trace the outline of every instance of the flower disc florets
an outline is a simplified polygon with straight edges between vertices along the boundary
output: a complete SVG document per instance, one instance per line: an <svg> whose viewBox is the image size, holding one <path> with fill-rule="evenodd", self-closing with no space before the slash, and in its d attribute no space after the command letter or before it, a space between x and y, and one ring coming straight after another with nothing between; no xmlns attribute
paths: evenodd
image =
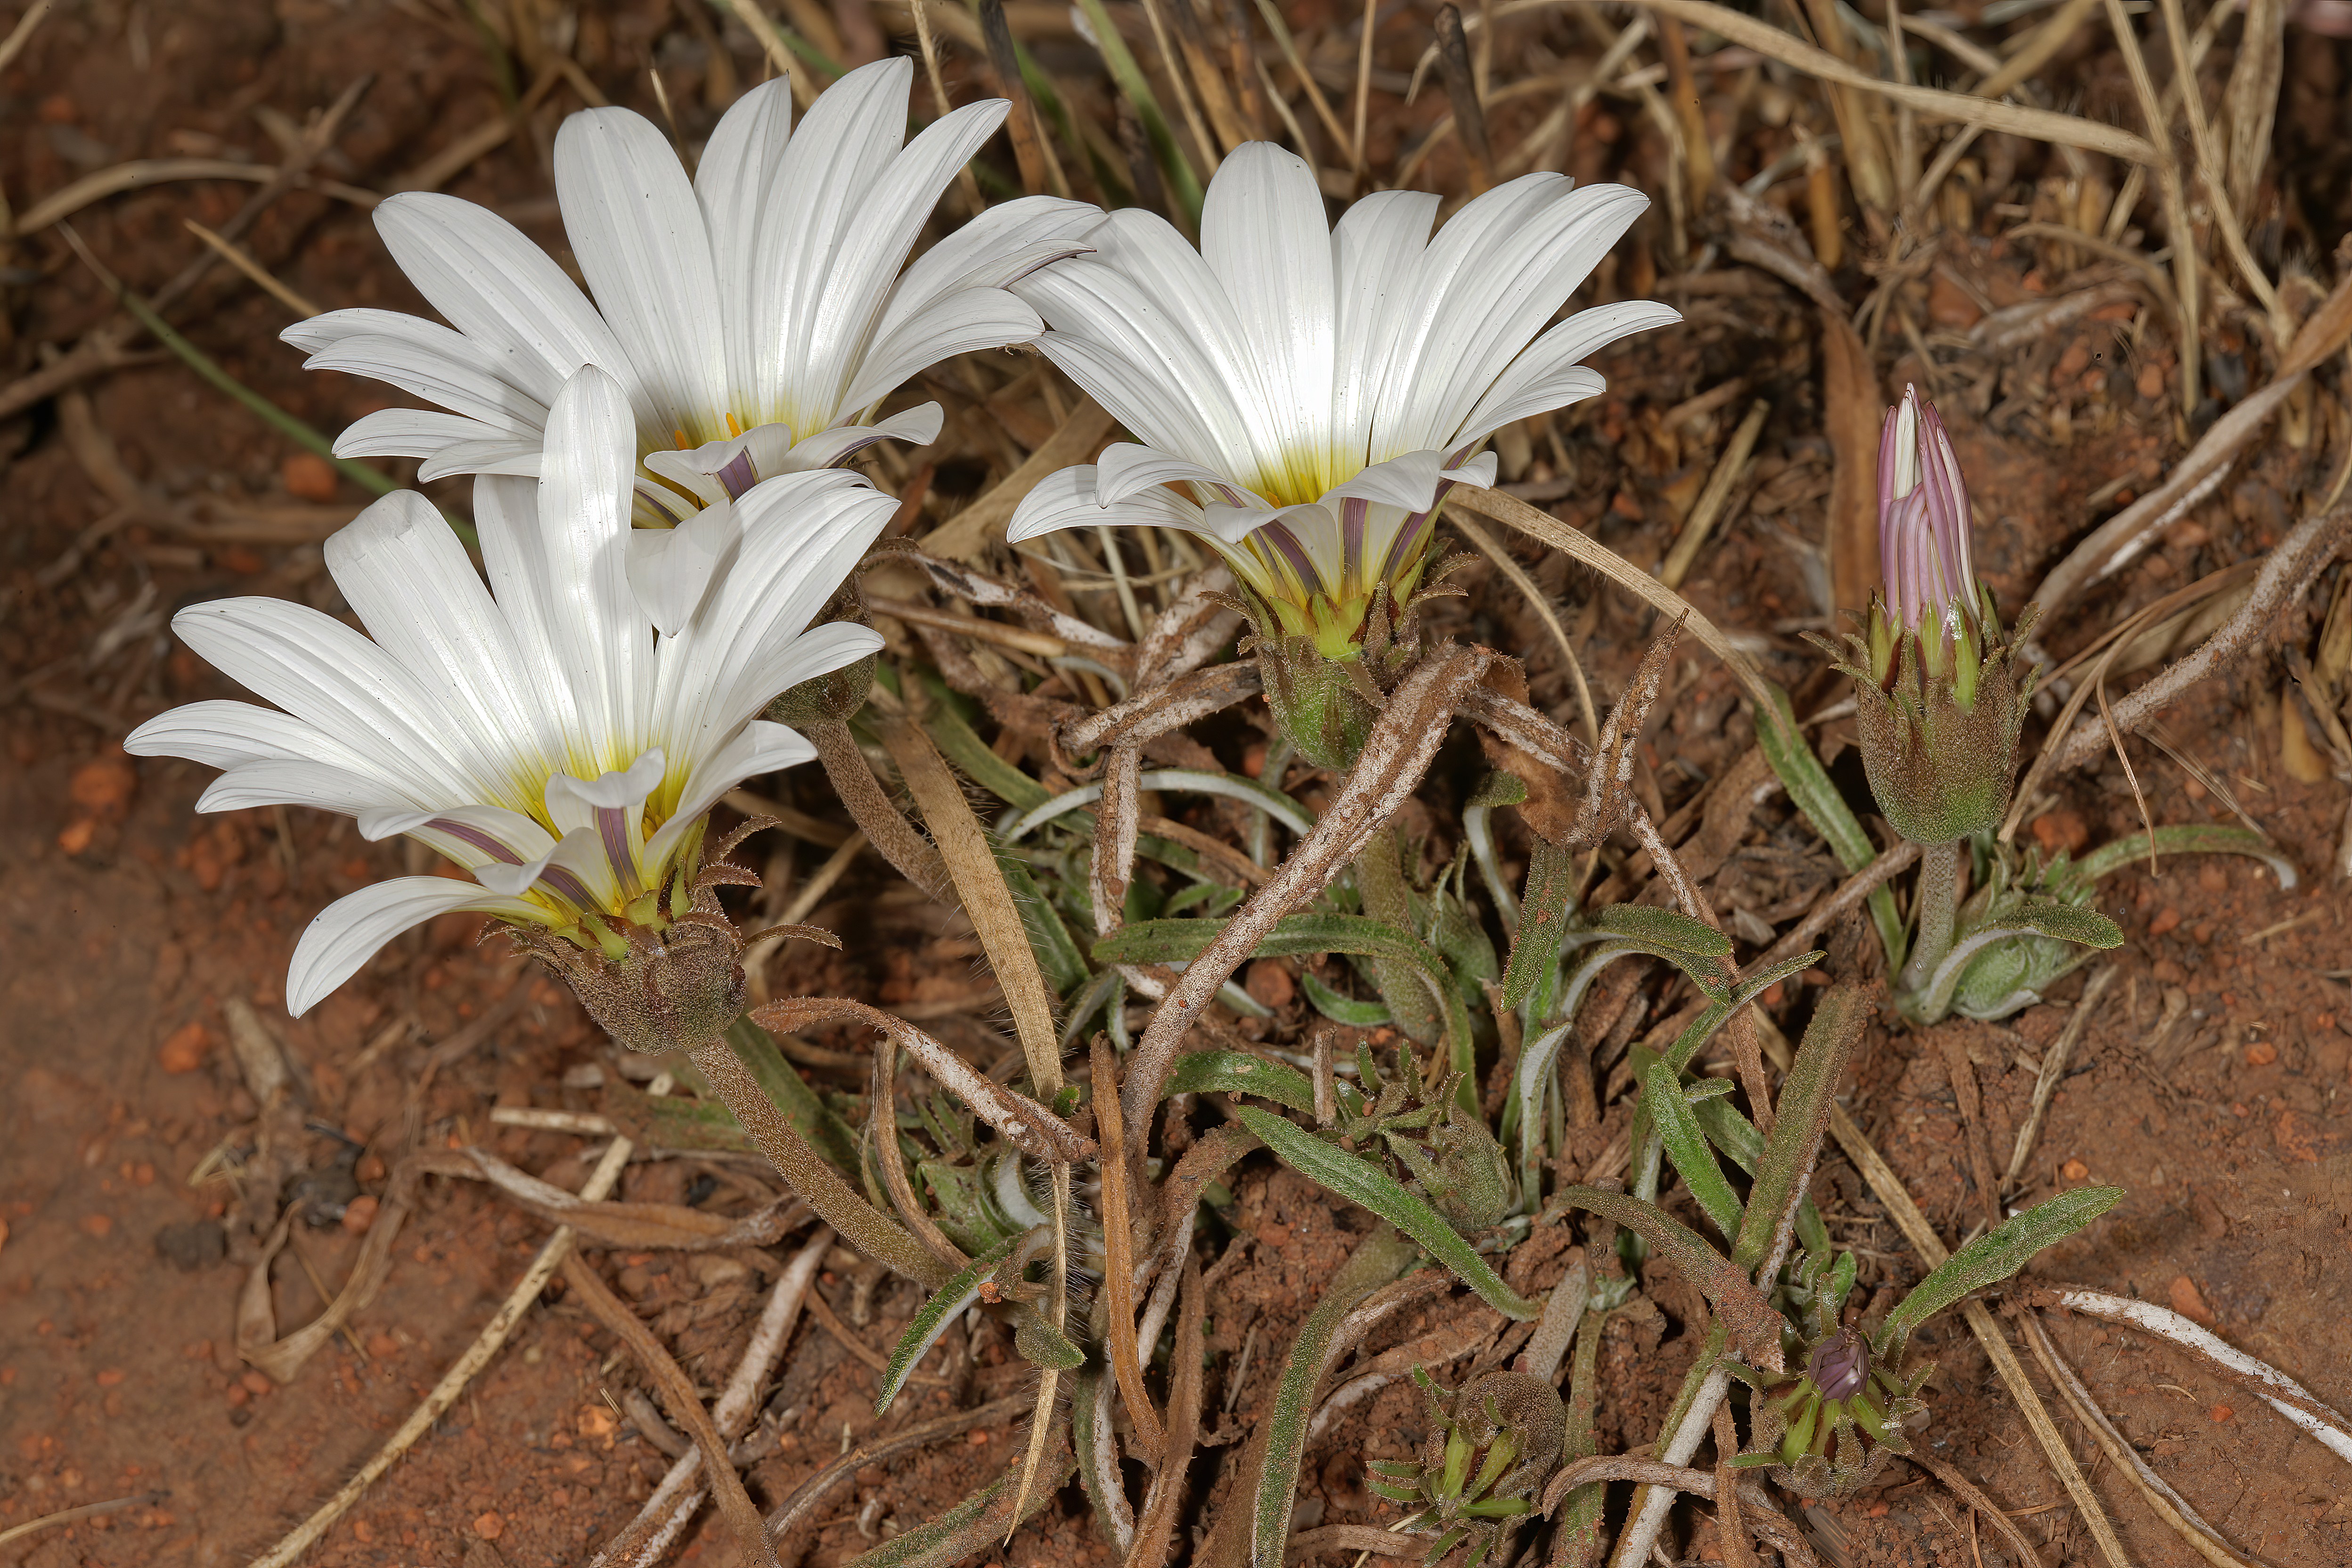
<svg viewBox="0 0 2352 1568"><path fill-rule="evenodd" d="M1996 825L2008 805L2031 675L2020 680L2011 660L2034 614L2030 607L2012 632L2004 635L1990 590L1973 573L1968 495L1956 457L1936 412L1907 385L1903 401L1887 413L1880 457L1882 590L1874 594L1862 638L1849 635L1838 667L1856 679L1858 742L1875 798L1896 832L1920 845L1946 844ZM1834 656L1842 650L1816 637Z"/></svg>

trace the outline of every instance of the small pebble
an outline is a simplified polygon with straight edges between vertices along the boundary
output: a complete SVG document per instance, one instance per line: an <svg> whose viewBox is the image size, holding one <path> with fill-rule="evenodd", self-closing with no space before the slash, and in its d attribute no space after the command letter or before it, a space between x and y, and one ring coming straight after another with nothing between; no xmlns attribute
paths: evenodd
<svg viewBox="0 0 2352 1568"><path fill-rule="evenodd" d="M2201 1325L2210 1327L2216 1320L2194 1281L2186 1275L2175 1278L2168 1289L2169 1303L2174 1310Z"/></svg>
<svg viewBox="0 0 2352 1568"><path fill-rule="evenodd" d="M2250 1066L2260 1067L2271 1065L2276 1060L2278 1054L2274 1046L2266 1041L2257 1041L2249 1047L2244 1054Z"/></svg>
<svg viewBox="0 0 2352 1568"><path fill-rule="evenodd" d="M199 1068L213 1047L214 1042L211 1033L202 1022L189 1021L168 1037L158 1050L157 1061L163 1071L171 1074L184 1074Z"/></svg>
<svg viewBox="0 0 2352 1568"><path fill-rule="evenodd" d="M2216 1405L2210 1410L2210 1418L2216 1423L2223 1423L2231 1420L2234 1413L2231 1407L2225 1405Z"/></svg>
<svg viewBox="0 0 2352 1568"><path fill-rule="evenodd" d="M471 1523L475 1531L483 1540L495 1542L503 1534L504 1521L500 1514L493 1510L479 1514Z"/></svg>
<svg viewBox="0 0 2352 1568"><path fill-rule="evenodd" d="M299 499L324 504L334 500L339 477L333 465L326 458L314 453L304 452L289 455L281 462L281 480L289 493Z"/></svg>
<svg viewBox="0 0 2352 1568"><path fill-rule="evenodd" d="M2061 1168L2061 1175L2068 1181L2078 1182L2087 1179L2089 1173L2087 1166L2078 1159L2069 1159Z"/></svg>
<svg viewBox="0 0 2352 1568"><path fill-rule="evenodd" d="M379 1208L379 1201L374 1195L363 1194L353 1199L346 1205L341 1217L341 1227L349 1234L362 1235L371 1228Z"/></svg>

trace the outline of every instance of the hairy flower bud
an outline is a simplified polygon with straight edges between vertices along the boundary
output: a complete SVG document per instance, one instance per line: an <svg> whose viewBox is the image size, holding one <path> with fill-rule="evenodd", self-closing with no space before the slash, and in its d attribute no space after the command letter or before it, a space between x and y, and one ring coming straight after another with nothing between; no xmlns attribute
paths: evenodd
<svg viewBox="0 0 2352 1568"><path fill-rule="evenodd" d="M1905 837L1921 845L1948 844L1998 824L2009 803L2031 675L2021 680L2011 668L2011 656L2035 613L2030 607L2012 633L2004 635L1990 591L1973 573L1968 495L1956 457L1935 410L1906 385L1904 400L1887 413L1880 456L1882 590L1873 595L1863 638L1850 636L1840 666L1857 681L1857 738L1874 795L1891 825Z"/></svg>
<svg viewBox="0 0 2352 1568"><path fill-rule="evenodd" d="M1868 1383L1871 1358L1867 1342L1851 1327L1843 1328L1813 1350L1807 1363L1807 1375L1825 1400L1845 1400L1863 1391Z"/></svg>

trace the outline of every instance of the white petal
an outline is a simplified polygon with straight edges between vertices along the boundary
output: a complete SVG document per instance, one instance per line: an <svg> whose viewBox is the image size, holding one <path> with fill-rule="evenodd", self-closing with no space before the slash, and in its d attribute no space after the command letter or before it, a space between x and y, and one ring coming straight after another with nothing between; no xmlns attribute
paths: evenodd
<svg viewBox="0 0 2352 1568"><path fill-rule="evenodd" d="M337 458L384 456L432 458L456 447L507 437L503 430L461 416L436 411L392 408L374 411L350 424L336 438L333 450Z"/></svg>
<svg viewBox="0 0 2352 1568"><path fill-rule="evenodd" d="M1007 100L992 99L954 110L928 126L893 160L882 180L867 195L844 232L814 312L805 319L806 337L796 337L801 404L812 410L829 397L838 414L869 403L849 395L886 300L924 223L949 183L996 129L1011 108Z"/></svg>
<svg viewBox="0 0 2352 1568"><path fill-rule="evenodd" d="M281 600L253 597L205 602L181 610L173 628L191 648L224 673L368 761L374 775L398 783L404 794L419 801L482 799L487 783L473 775L464 752L448 744L446 718L418 682L373 643L330 616Z"/></svg>
<svg viewBox="0 0 2352 1568"><path fill-rule="evenodd" d="M660 740L677 772L687 774L726 743L769 700L791 686L854 659L877 646L873 632L847 626L808 633L805 647L796 643L891 517L898 504L844 470L822 468L766 480L737 503L745 535L741 551L684 635L664 640L658 651Z"/></svg>
<svg viewBox="0 0 2352 1568"><path fill-rule="evenodd" d="M1294 524L1294 532L1302 536L1322 530L1337 530L1337 521L1321 503L1310 502L1276 506L1255 505L1236 507L1213 503L1203 508L1201 531L1229 544L1239 544L1260 527L1277 521Z"/></svg>
<svg viewBox="0 0 2352 1568"><path fill-rule="evenodd" d="M995 205L946 236L907 268L898 279L876 329L877 340L938 299L971 288L1007 288L1051 260L1087 249L1084 235L1104 217L1099 209L1085 203L1038 195Z"/></svg>
<svg viewBox="0 0 2352 1568"><path fill-rule="evenodd" d="M1326 505L1335 499L1356 498L1396 506L1407 512L1426 511L1435 501L1443 465L1443 453L1426 450L1409 453L1370 467L1325 492Z"/></svg>
<svg viewBox="0 0 2352 1568"><path fill-rule="evenodd" d="M357 772L298 758L252 761L231 766L207 786L195 806L202 813L278 805L295 805L316 808L352 816L375 809L413 810L415 798L400 794L372 771Z"/></svg>
<svg viewBox="0 0 2352 1568"><path fill-rule="evenodd" d="M471 340L437 324L413 318L392 318L413 324L408 331L350 334L310 355L304 368L340 371L384 382L415 396L510 435L536 435L545 425L546 403L499 376L494 359Z"/></svg>
<svg viewBox="0 0 2352 1568"><path fill-rule="evenodd" d="M1064 468L1040 481L1019 504L1006 529L1007 542L1013 544L1066 528L1101 526L1166 526L1198 534L1209 534L1201 507L1164 488L1149 488L1113 506L1104 507L1097 499L1098 468L1092 464Z"/></svg>
<svg viewBox="0 0 2352 1568"><path fill-rule="evenodd" d="M224 769L264 760L302 760L322 762L355 771L369 771L373 766L365 755L285 712L239 701L213 699L173 709L141 724L124 742L125 750L134 755L170 755ZM397 789L401 782L388 778L383 781Z"/></svg>
<svg viewBox="0 0 2352 1568"><path fill-rule="evenodd" d="M778 471L788 472L836 467L851 456L882 440L896 440L913 447L928 446L938 438L944 419L939 404L926 403L886 417L872 426L847 425L817 433L793 446Z"/></svg>
<svg viewBox="0 0 2352 1568"><path fill-rule="evenodd" d="M663 867L686 834L722 796L745 780L811 761L817 755L814 745L786 726L755 719L714 755L705 759L686 781L679 808L647 841L645 853L648 867Z"/></svg>
<svg viewBox="0 0 2352 1568"><path fill-rule="evenodd" d="M1126 500L1152 487L1173 482L1196 482L1216 488L1229 504L1246 504L1258 499L1234 484L1229 477L1186 458L1132 443L1114 443L1099 455L1095 482L1097 502L1108 506Z"/></svg>
<svg viewBox="0 0 2352 1568"><path fill-rule="evenodd" d="M398 835L413 836L455 863L475 871L487 887L493 884L479 875L482 868L525 865L551 851L556 840L531 816L502 807L475 805L417 811L379 807L355 814L362 836L373 842ZM526 879L513 888L497 887L498 891L520 891L530 880Z"/></svg>
<svg viewBox="0 0 2352 1568"><path fill-rule="evenodd" d="M501 376L550 404L569 376L582 364L596 363L615 376L628 392L641 421L650 428L652 414L635 371L610 329L561 268L513 226L474 204L435 193L408 193L390 197L374 209L375 225L402 269L448 321L495 356Z"/></svg>
<svg viewBox="0 0 2352 1568"><path fill-rule="evenodd" d="M871 344L839 399L839 408L848 412L869 407L919 373L959 353L998 348L1033 341L1045 328L1034 309L1007 290L988 288L967 289L943 296Z"/></svg>
<svg viewBox="0 0 2352 1568"><path fill-rule="evenodd" d="M289 1012L299 1018L352 975L395 936L442 913L463 909L479 910L510 919L529 921L542 918L536 906L498 896L473 882L436 877L406 877L372 885L334 902L314 918L299 940L289 968L286 1002Z"/></svg>
<svg viewBox="0 0 2352 1568"><path fill-rule="evenodd" d="M756 300L763 284L756 246L775 172L780 166L791 136L792 102L789 79L780 77L749 89L729 109L711 135L696 169L695 190L708 234L725 339L727 386L735 396L751 395L759 385L756 348L752 337ZM734 410L740 418L760 417L749 407Z"/></svg>
<svg viewBox="0 0 2352 1568"><path fill-rule="evenodd" d="M419 466L418 476L420 483L457 475L503 475L536 479L541 471L544 449L541 442L497 438L462 441L442 448Z"/></svg>
<svg viewBox="0 0 2352 1568"><path fill-rule="evenodd" d="M1445 446L1492 385L1647 204L1646 196L1622 186L1598 185L1570 190L1563 176L1529 175L1477 197L1440 231L1416 268L1414 319L1391 353L1389 374L1396 393L1376 421L1370 453L1377 458L1401 450Z"/></svg>
<svg viewBox="0 0 2352 1568"><path fill-rule="evenodd" d="M1576 363L1596 351L1631 333L1678 322L1681 315L1669 307L1643 300L1625 300L1576 313L1548 331L1517 357L1496 380L1448 444L1458 450L1516 420L1548 412L1600 393L1606 385L1600 374Z"/></svg>
<svg viewBox="0 0 2352 1568"><path fill-rule="evenodd" d="M646 742L643 731L651 697L650 627L628 583L625 542L631 530L635 462L627 409L616 383L593 366L573 376L553 405L536 511L540 550L522 591L557 659L556 668L572 691L583 731L572 737L571 772L596 773L633 762ZM508 605L508 588L495 576L500 605ZM532 638L519 632L518 642L528 658Z"/></svg>
<svg viewBox="0 0 2352 1568"><path fill-rule="evenodd" d="M853 70L821 94L774 167L751 253L758 258L747 334L754 373L755 407L738 413L746 419L782 419L798 428L819 429L835 423L836 406L799 408L805 350L843 239L903 143L913 68L908 59L894 57Z"/></svg>
<svg viewBox="0 0 2352 1568"><path fill-rule="evenodd" d="M740 530L731 503L724 501L695 512L674 529L633 529L626 541L629 583L646 614L663 634L674 636L682 632L701 605L719 569L740 541Z"/></svg>
<svg viewBox="0 0 2352 1568"><path fill-rule="evenodd" d="M1328 449L1335 351L1332 240L1316 176L1304 159L1271 142L1253 142L1234 150L1211 182L1202 217L1202 257L1222 287L1237 320L1273 437L1282 451L1319 482L1328 482L1325 455Z"/></svg>
<svg viewBox="0 0 2352 1568"><path fill-rule="evenodd" d="M1365 460L1375 415L1381 403L1391 347L1401 325L1416 259L1425 246L1440 204L1436 196L1423 192L1376 192L1357 201L1342 216L1333 233L1337 326L1332 394L1331 442L1335 456L1343 452L1358 462Z"/></svg>
<svg viewBox="0 0 2352 1568"><path fill-rule="evenodd" d="M1214 370L1179 346L1172 353L1197 362L1181 374L1160 363L1131 360L1121 347L1105 342L1089 323L1071 331L1046 331L1036 340L1036 346L1112 415L1118 424L1155 448L1183 455L1244 484L1256 474L1256 463L1237 409ZM1156 352L1149 343L1136 342L1128 345L1148 353ZM1048 320L1054 319L1051 306L1044 306Z"/></svg>
<svg viewBox="0 0 2352 1568"><path fill-rule="evenodd" d="M479 798L528 809L532 803L528 783L562 761L563 739L536 698L534 674L525 667L509 629L462 545L433 506L416 492L402 490L373 504L325 543L326 563L339 588L379 647L428 691L444 718L444 742L470 759L470 775L499 786L499 793Z"/></svg>
<svg viewBox="0 0 2352 1568"><path fill-rule="evenodd" d="M652 123L626 109L587 110L567 118L558 134L553 160L559 199L576 258L605 319L643 380L659 429L708 439L721 432L730 405L719 289L702 210L674 152Z"/></svg>

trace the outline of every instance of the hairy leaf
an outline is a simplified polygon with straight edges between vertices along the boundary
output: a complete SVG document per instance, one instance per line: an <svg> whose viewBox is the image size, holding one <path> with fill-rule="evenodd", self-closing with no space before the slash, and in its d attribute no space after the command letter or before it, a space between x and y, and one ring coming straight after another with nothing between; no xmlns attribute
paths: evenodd
<svg viewBox="0 0 2352 1568"><path fill-rule="evenodd" d="M1780 1337L1785 1322L1739 1268L1715 1252L1702 1237L1654 1205L1623 1194L1580 1184L1564 1187L1555 1200L1600 1215L1641 1235L1707 1299L1719 1321L1750 1364L1776 1373L1784 1369Z"/></svg>
<svg viewBox="0 0 2352 1568"><path fill-rule="evenodd" d="M1214 1050L1190 1054L1179 1058L1169 1083L1170 1093L1202 1091L1249 1094L1270 1100L1302 1113L1313 1114L1315 1100L1313 1085L1304 1074L1284 1063L1234 1051Z"/></svg>
<svg viewBox="0 0 2352 1568"><path fill-rule="evenodd" d="M1031 1238L1014 1234L974 1259L935 1291L908 1324L884 1372L875 1407L877 1415L884 1415L919 1362L956 1317L980 1299L982 1282Z"/></svg>
<svg viewBox="0 0 2352 1568"><path fill-rule="evenodd" d="M1727 1241L1738 1236L1742 1208L1710 1146L1690 1100L1685 1097L1675 1073L1661 1060L1652 1063L1643 1074L1643 1102L1664 1142L1665 1152L1701 1207Z"/></svg>
<svg viewBox="0 0 2352 1568"><path fill-rule="evenodd" d="M1337 1195L1373 1212L1406 1234L1496 1309L1516 1321L1539 1315L1542 1304L1517 1294L1428 1203L1367 1160L1337 1148L1277 1114L1252 1106L1235 1106L1234 1114L1285 1163Z"/></svg>
<svg viewBox="0 0 2352 1568"><path fill-rule="evenodd" d="M2012 1276L2037 1254L2107 1212L2126 1194L2120 1187L2091 1187L2063 1194L1984 1234L1948 1258L1910 1291L1883 1324L1874 1342L1873 1351L1889 1367L1897 1363L1909 1336L1923 1321L1972 1292Z"/></svg>

